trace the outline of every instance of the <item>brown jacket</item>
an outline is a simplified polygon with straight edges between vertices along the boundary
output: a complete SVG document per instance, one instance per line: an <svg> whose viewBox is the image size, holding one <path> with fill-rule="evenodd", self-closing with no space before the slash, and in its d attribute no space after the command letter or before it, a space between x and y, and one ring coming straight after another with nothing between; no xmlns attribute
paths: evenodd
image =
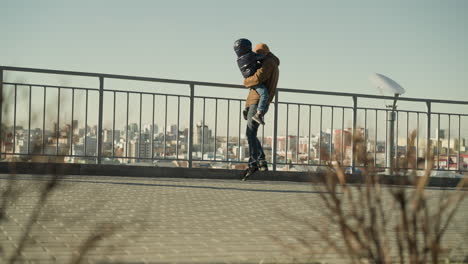
<svg viewBox="0 0 468 264"><path fill-rule="evenodd" d="M257 70L255 74L249 77L244 80L244 86L250 88L263 83L269 91L269 104L273 100L276 91L279 75L279 67L280 61L273 53L269 52L266 56L262 64L261 68ZM258 104L260 97L258 93L254 89L250 89L250 91L246 101L246 107L252 104Z"/></svg>

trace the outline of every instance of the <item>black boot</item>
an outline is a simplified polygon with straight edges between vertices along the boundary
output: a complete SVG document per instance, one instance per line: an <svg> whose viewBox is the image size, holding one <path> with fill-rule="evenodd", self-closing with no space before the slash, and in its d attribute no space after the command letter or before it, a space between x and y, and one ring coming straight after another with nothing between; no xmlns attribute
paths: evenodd
<svg viewBox="0 0 468 264"><path fill-rule="evenodd" d="M259 171L264 172L268 171L268 166L266 162L262 164L259 166Z"/></svg>
<svg viewBox="0 0 468 264"><path fill-rule="evenodd" d="M263 112L261 111L257 111L257 113L252 117L252 121L253 120L258 123L262 125L265 125L265 123L263 119Z"/></svg>
<svg viewBox="0 0 468 264"><path fill-rule="evenodd" d="M258 167L249 167L245 172L243 178L240 180L245 181L249 178L249 177L257 171L258 171Z"/></svg>

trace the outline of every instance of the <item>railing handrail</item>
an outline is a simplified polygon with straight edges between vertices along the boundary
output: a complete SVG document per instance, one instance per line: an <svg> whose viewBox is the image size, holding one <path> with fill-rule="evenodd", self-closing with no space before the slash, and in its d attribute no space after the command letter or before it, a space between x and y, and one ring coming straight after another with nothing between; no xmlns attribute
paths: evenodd
<svg viewBox="0 0 468 264"><path fill-rule="evenodd" d="M105 92L114 92L113 114L112 157L116 157L114 152L115 118L115 104L116 92L127 92L126 122L128 127L129 119L129 93L140 93L139 130L139 138L141 141L142 109L142 94L153 94L153 111L152 124L154 124L155 93L151 93L132 91L108 90L104 87L105 79L115 79L179 84L187 86L190 90L190 95L174 95L165 94L164 141L163 156L166 160L167 104L167 96L177 96L177 127L179 127L180 115L180 97L186 97L190 99L189 133L188 146L188 167L192 168L194 145L193 139L194 133L194 111L195 99L203 97L203 124L201 157L204 162L203 150L205 134L205 99L210 97L195 95L195 86L206 86L226 88L247 89L242 85L169 79L123 75L30 68L5 66L0 66L0 95L3 91L3 84L14 85L14 122L13 126L15 136L17 104L17 85L29 85L29 116L27 153L30 154L31 124L31 100L32 86L42 86L44 95L43 112L42 147L42 153L44 155L45 135L46 88L57 87L58 91L56 132L60 133L60 94L61 88L72 88L72 102L74 102L74 89L82 89L86 90L85 111L84 156L96 157L97 163L101 164L103 139L103 109ZM331 106L331 130L333 130L334 107L342 108L341 126L344 130L345 108L353 111L352 139L357 127L357 112L361 109L369 109L358 105L358 98L394 100L393 96L385 96L365 94L279 88L276 91L276 98L273 102L274 106L272 164L274 172L278 163L276 159L278 135L278 109L281 104L286 104L286 159L288 155L288 117L290 104L298 106L297 123L297 138L300 138L300 105L305 105L300 103L278 102L279 93L291 93L334 96L348 97L353 100L353 106ZM26 84L4 82L4 71L9 71L89 77L99 79L99 88L84 88L61 86ZM91 90L96 90L99 94L98 126L97 131L97 156L87 156L88 92ZM406 126L407 139L409 123L408 112L417 112L417 123L419 127L419 113L427 114L426 131L426 149L431 150L431 120L433 115L437 115L437 131L440 131L440 113L432 113L432 103L468 105L468 101L445 100L399 97L400 101L422 102L426 104L426 112L422 112L403 110L407 113ZM385 168L394 168L395 151L399 145L394 146L394 132L395 110L381 109L374 108L377 125L377 110L386 111L386 142L392 142L391 146L385 147L386 155ZM229 114L230 101L237 100L240 108L242 99L235 99L225 98L227 102L227 130L226 159L222 162L232 162L229 158ZM458 116L458 138L461 139L461 116L467 115L447 113L449 125L448 136L448 150L450 154L450 127L451 115ZM309 124L308 163L310 164L311 104L309 104ZM354 141L352 145L351 161L352 172L356 169ZM179 131L178 129L175 154L178 160L186 160L179 158ZM128 151L128 128L127 129L125 143L125 158L129 160ZM322 138L322 108L328 105L320 105L320 138ZM330 133L329 154L333 154L333 133ZM425 159L426 168L430 168L430 151L427 151ZM344 146L343 142L344 136L341 132L341 160L343 161ZM297 141L296 156L296 161L299 165L299 141ZM151 140L151 159L155 160L153 140ZM59 140L56 140L56 156L59 156ZM13 154L16 155L15 144L16 135L13 139ZM238 146L240 146L240 126L241 119L239 115L239 131ZM396 138L398 138L398 118L396 118ZM216 124L217 118L215 114L215 150L216 148ZM440 149L439 143L437 149L437 158L439 161ZM457 156L459 160L461 151L459 143ZM365 116L365 129L367 129L367 110ZM73 151L73 144L70 144L70 152L74 157ZM374 150L374 167L376 164L376 150ZM72 106L72 119L74 122L74 107ZM319 166L323 166L320 154L319 159ZM375 142L377 142L377 129L375 129ZM2 122L2 111L0 111L0 125ZM319 140L319 149L321 149L322 140ZM405 148L408 154L408 142ZM418 142L415 149L418 154ZM237 161L240 162L240 150ZM215 152L213 161L217 161ZM437 133L437 141L439 141L439 133ZM449 156L447 156L447 164L449 164ZM438 161L437 169L441 168ZM74 129L72 121L71 132ZM212 97L217 100L223 98ZM461 169L459 161L457 167ZM2 140L0 133L0 145ZM138 160L141 152L138 152ZM419 140L419 133L416 139ZM152 131L154 137L153 126Z"/></svg>
<svg viewBox="0 0 468 264"><path fill-rule="evenodd" d="M191 85L230 88L245 89L245 86L241 85L210 82L206 82L183 80L169 79L149 77L122 75L113 74L97 73L73 71L57 70L34 68L4 66L0 66L0 70L9 71L25 72L50 74L69 75L87 77L93 77L115 79L133 80L138 81L160 82ZM312 94L338 96L349 97L367 98L376 99L392 100L395 98L391 96L374 95L368 94L350 93L326 91L307 90L284 88L278 88L278 91L292 93ZM454 104L468 105L468 101L436 99L430 99L403 97L399 97L398 100L403 101L439 103Z"/></svg>

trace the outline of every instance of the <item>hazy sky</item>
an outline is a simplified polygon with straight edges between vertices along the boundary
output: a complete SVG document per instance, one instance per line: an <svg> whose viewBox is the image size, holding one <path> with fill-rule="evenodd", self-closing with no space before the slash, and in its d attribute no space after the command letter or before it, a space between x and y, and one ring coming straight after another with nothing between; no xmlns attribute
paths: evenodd
<svg viewBox="0 0 468 264"><path fill-rule="evenodd" d="M125 74L231 83L241 83L241 76L236 66L232 45L237 38L245 37L255 42L266 42L281 59L280 87L370 93L375 92L368 84L368 75L373 72L379 72L389 75L407 88L407 96L444 98L468 100L468 15L468 0L415 0L377 1L373 0L279 1L275 4L271 1L134 1L106 0L79 1L47 0L38 1L2 0L0 6L0 62L4 65Z"/></svg>
<svg viewBox="0 0 468 264"><path fill-rule="evenodd" d="M265 42L281 60L279 86L285 88L378 94L369 84L368 77L373 72L383 73L398 81L408 91L404 96L443 99L468 100L468 0L404 0L382 1L370 0L274 1L148 1L94 0L67 1L61 0L0 0L0 65L110 73L239 84L242 80L232 47L234 41L241 37L249 38L253 43Z"/></svg>

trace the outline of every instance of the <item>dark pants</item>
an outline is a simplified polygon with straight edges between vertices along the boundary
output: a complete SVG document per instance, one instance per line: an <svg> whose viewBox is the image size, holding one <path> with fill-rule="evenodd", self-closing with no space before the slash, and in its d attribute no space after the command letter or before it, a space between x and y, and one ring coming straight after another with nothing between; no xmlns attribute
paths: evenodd
<svg viewBox="0 0 468 264"><path fill-rule="evenodd" d="M248 140L249 148L249 167L256 167L261 166L266 164L265 155L262 147L260 142L257 137L258 128L260 124L252 120L252 117L256 114L257 110L257 105L255 104L249 106L249 109L247 117L247 124L246 135ZM267 105L265 113L269 110Z"/></svg>

